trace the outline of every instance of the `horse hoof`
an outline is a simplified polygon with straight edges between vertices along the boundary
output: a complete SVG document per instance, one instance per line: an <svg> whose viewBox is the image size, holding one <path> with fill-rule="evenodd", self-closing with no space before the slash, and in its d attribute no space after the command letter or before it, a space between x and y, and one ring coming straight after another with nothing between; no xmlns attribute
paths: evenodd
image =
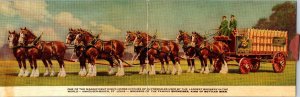
<svg viewBox="0 0 300 97"><path fill-rule="evenodd" d="M229 72L225 70L221 70L219 73L223 74L227 74Z"/></svg>
<svg viewBox="0 0 300 97"><path fill-rule="evenodd" d="M175 72L170 73L173 75L174 75L177 73Z"/></svg>
<svg viewBox="0 0 300 97"><path fill-rule="evenodd" d="M49 73L44 73L43 76L46 77L44 76L49 76Z"/></svg>
<svg viewBox="0 0 300 97"><path fill-rule="evenodd" d="M165 71L161 71L160 74L165 74L166 72Z"/></svg>
<svg viewBox="0 0 300 97"><path fill-rule="evenodd" d="M178 72L177 75L181 75L182 73L183 72Z"/></svg>
<svg viewBox="0 0 300 97"><path fill-rule="evenodd" d="M108 72L108 75L113 75L115 73L113 72Z"/></svg>
<svg viewBox="0 0 300 97"><path fill-rule="evenodd" d="M55 73L53 71L50 75L51 77L55 76Z"/></svg>

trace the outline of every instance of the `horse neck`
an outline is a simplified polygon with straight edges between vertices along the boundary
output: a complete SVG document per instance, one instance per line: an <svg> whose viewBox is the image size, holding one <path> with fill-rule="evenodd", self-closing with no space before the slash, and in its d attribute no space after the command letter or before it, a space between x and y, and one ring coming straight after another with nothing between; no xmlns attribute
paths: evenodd
<svg viewBox="0 0 300 97"><path fill-rule="evenodd" d="M183 41L184 45L188 45L191 41L190 36L188 35L185 37L184 37Z"/></svg>
<svg viewBox="0 0 300 97"><path fill-rule="evenodd" d="M83 38L85 39L83 40L85 45L86 45L92 41L93 41L93 37L89 35L87 35Z"/></svg>

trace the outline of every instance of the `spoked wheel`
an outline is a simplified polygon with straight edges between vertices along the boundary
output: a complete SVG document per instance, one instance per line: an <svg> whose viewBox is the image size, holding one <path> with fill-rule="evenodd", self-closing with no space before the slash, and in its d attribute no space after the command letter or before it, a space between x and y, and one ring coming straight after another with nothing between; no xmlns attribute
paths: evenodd
<svg viewBox="0 0 300 97"><path fill-rule="evenodd" d="M251 61L252 67L250 71L253 72L257 72L259 70L260 66L260 60L256 59L252 59Z"/></svg>
<svg viewBox="0 0 300 97"><path fill-rule="evenodd" d="M241 74L248 74L250 71L252 67L251 60L252 59L246 58L242 58L239 63L239 69Z"/></svg>
<svg viewBox="0 0 300 97"><path fill-rule="evenodd" d="M282 73L284 71L286 64L286 58L284 54L280 52L278 53L276 53L273 58L273 69L275 73Z"/></svg>
<svg viewBox="0 0 300 97"><path fill-rule="evenodd" d="M215 58L213 65L214 63L214 69L215 67L214 71L215 73L219 73L222 67L222 60L216 59Z"/></svg>

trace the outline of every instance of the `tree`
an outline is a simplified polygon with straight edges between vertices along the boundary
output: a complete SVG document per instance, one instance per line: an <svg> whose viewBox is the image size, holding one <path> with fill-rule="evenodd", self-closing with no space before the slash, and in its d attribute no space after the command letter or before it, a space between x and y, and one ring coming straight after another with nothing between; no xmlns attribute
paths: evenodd
<svg viewBox="0 0 300 97"><path fill-rule="evenodd" d="M288 31L288 40L290 41L296 33L296 2L295 2L288 1L281 4L275 5L272 9L272 14L267 18L263 18L259 19L257 23L254 27L254 28L263 29L280 30Z"/></svg>

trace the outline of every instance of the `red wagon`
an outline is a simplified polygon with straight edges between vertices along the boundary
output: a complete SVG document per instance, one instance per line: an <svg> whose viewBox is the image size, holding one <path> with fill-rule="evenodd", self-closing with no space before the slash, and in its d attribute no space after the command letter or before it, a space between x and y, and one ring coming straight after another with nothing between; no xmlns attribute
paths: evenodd
<svg viewBox="0 0 300 97"><path fill-rule="evenodd" d="M288 53L287 50L288 45L287 40L287 31L270 30L254 29L239 29L236 34L232 34L230 37L224 36L215 36L214 39L216 41L222 41L228 44L230 48L230 52L226 53L226 60L235 60L238 62L240 73L245 74L249 73L250 72L256 72L259 70L260 66L260 62L271 62L273 66L273 69L275 73L280 73L284 71L286 64L286 58ZM219 60L215 60L214 63L214 68L215 66L217 71L218 69L217 68L221 68L222 64L223 63Z"/></svg>

